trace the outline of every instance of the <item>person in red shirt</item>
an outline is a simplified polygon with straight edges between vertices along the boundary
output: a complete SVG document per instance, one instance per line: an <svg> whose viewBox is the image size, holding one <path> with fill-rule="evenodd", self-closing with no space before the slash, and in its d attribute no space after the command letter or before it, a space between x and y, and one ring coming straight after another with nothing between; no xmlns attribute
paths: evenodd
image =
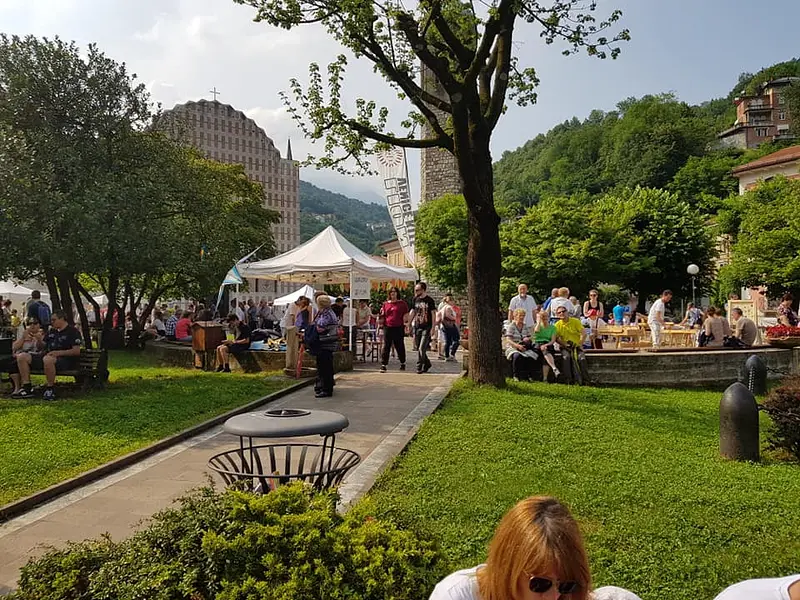
<svg viewBox="0 0 800 600"><path fill-rule="evenodd" d="M191 318L191 313L188 311L184 311L176 324L175 333L176 340L180 342L191 342L192 338L191 327L192 323Z"/></svg>
<svg viewBox="0 0 800 600"><path fill-rule="evenodd" d="M406 354L404 338L406 325L408 321L409 308L406 302L400 298L400 293L398 287L392 287L389 291L387 300L382 306L379 316L379 325L383 327L384 339L381 364L381 372L386 372L392 345L396 350L400 362L400 370L405 370Z"/></svg>

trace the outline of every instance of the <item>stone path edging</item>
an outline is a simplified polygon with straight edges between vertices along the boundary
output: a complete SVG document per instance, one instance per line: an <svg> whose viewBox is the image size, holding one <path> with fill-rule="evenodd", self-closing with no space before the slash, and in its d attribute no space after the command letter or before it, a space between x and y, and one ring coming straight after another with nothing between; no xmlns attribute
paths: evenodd
<svg viewBox="0 0 800 600"><path fill-rule="evenodd" d="M337 508L340 512L344 513L370 490L379 476L404 449L417 433L423 421L439 407L459 376L453 374L447 382L438 386L429 392L423 399L379 444L345 479L338 489L340 499Z"/></svg>
<svg viewBox="0 0 800 600"><path fill-rule="evenodd" d="M101 478L126 468L133 464L206 431L223 423L230 417L250 411L262 405L269 403L310 385L315 379L310 378L289 386L189 428L104 464L33 494L0 507L0 524L5 522L57 497L94 482Z"/></svg>

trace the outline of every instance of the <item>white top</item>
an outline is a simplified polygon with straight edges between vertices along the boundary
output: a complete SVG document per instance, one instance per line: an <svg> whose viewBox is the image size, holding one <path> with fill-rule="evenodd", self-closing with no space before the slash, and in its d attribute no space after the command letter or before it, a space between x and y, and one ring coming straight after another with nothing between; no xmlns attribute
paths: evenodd
<svg viewBox="0 0 800 600"><path fill-rule="evenodd" d="M658 298L652 305L649 312L648 317L648 322L653 323L657 322L659 323L663 322L665 310L665 305L662 299ZM660 315L660 319L658 319L657 315Z"/></svg>
<svg viewBox="0 0 800 600"><path fill-rule="evenodd" d="M160 319L154 319L152 322L152 327L158 331L161 330L165 330L165 326L162 320Z"/></svg>
<svg viewBox="0 0 800 600"><path fill-rule="evenodd" d="M509 304L509 311L513 311L520 308L526 310L525 321L525 325L532 327L535 325L536 317L537 304L535 300L531 295L527 295L524 299L520 296L516 294L511 300Z"/></svg>
<svg viewBox="0 0 800 600"><path fill-rule="evenodd" d="M789 587L794 583L800 581L800 573L786 577L780 578L756 579L745 581L732 585L716 596L715 600L790 600L789 591Z"/></svg>
<svg viewBox="0 0 800 600"><path fill-rule="evenodd" d="M241 308L237 306L235 310L235 313L240 321L245 321L245 315L242 309Z"/></svg>
<svg viewBox="0 0 800 600"><path fill-rule="evenodd" d="M549 307L551 317L556 318L556 310L561 307L565 307L570 315L573 315L574 307L569 299L561 297L558 297L551 300Z"/></svg>
<svg viewBox="0 0 800 600"><path fill-rule="evenodd" d="M460 570L449 575L437 584L428 600L480 600L480 597L476 575L478 569L485 565L479 565L469 569Z"/></svg>
<svg viewBox="0 0 800 600"><path fill-rule="evenodd" d="M593 600L642 600L639 596L625 589L614 586L605 586L595 590L590 597Z"/></svg>

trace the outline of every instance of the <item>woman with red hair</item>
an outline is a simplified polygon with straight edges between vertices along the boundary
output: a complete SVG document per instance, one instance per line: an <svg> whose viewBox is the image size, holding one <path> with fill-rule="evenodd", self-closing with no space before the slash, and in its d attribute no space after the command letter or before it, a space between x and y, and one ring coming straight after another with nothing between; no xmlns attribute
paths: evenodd
<svg viewBox="0 0 800 600"><path fill-rule="evenodd" d="M485 564L451 574L438 584L429 600L590 600L591 578L587 555L578 525L566 507L553 497L530 497L516 504L501 520L490 543Z"/></svg>

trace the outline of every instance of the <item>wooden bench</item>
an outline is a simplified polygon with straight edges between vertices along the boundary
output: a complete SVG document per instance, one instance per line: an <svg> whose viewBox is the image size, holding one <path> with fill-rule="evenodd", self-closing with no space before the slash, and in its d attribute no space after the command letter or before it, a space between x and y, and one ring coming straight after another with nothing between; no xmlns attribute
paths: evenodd
<svg viewBox="0 0 800 600"><path fill-rule="evenodd" d="M76 369L56 371L58 376L62 376L73 377L78 385L79 385L85 390L92 388L99 389L103 389L108 380L109 375L108 366L108 354L106 350L96 349L81 349L78 366ZM44 374L43 370L32 370L31 373L42 375Z"/></svg>

